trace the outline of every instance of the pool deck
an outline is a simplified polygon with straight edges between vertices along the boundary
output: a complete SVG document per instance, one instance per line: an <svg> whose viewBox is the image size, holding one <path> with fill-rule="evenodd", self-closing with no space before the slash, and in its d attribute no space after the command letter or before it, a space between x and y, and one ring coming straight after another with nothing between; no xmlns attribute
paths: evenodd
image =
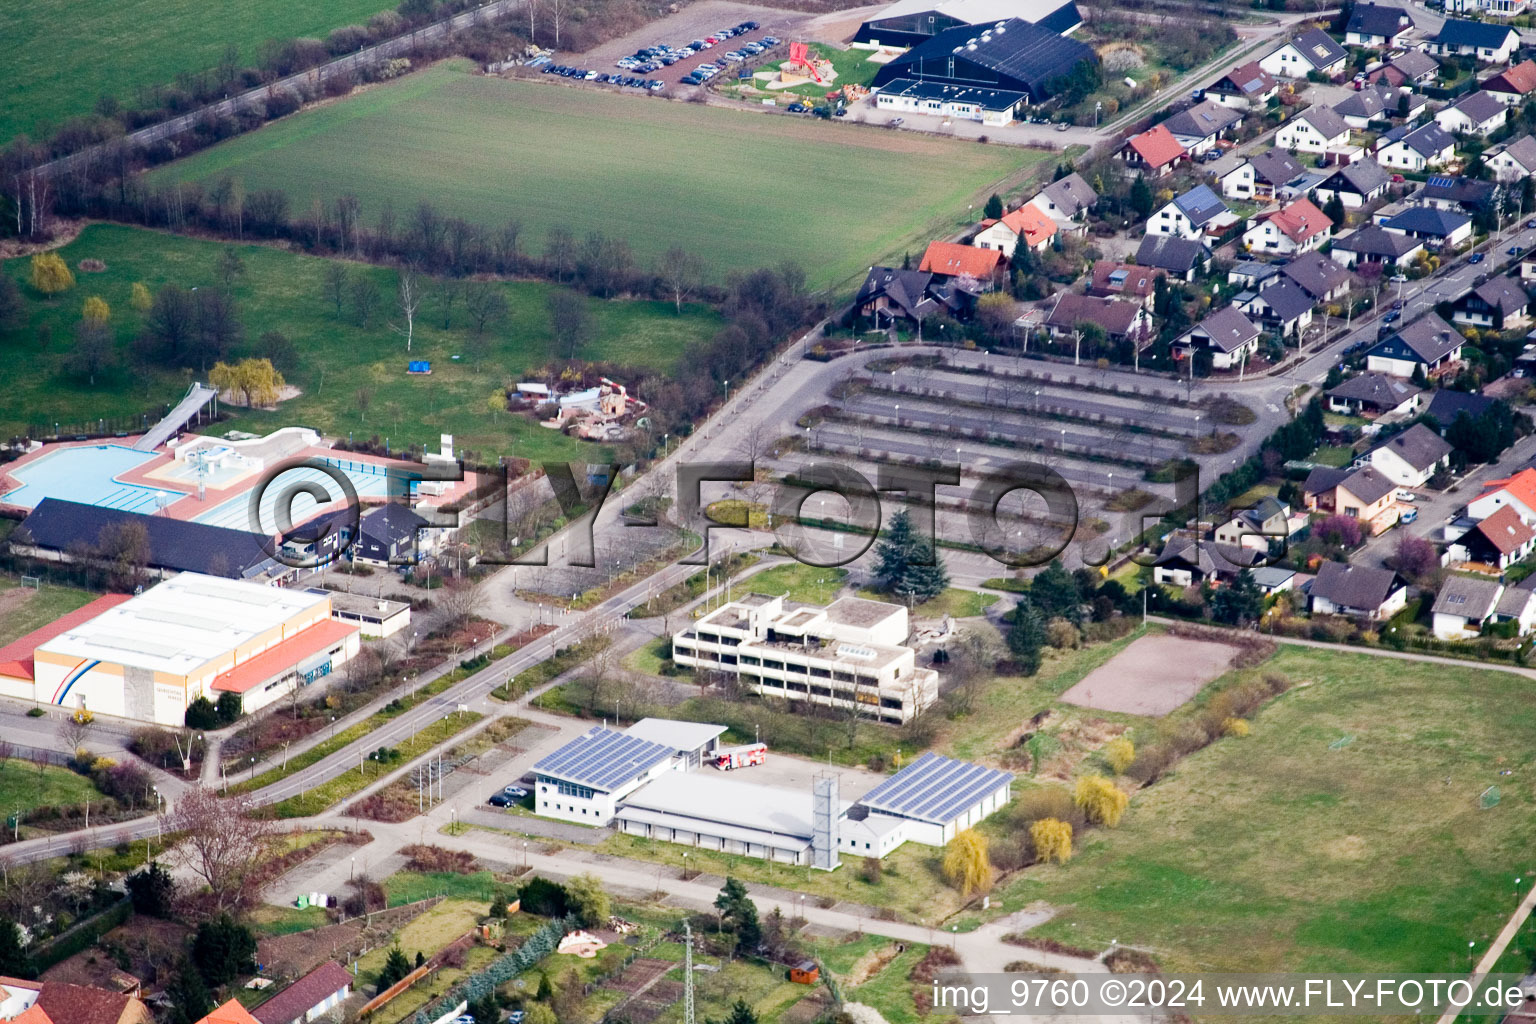
<svg viewBox="0 0 1536 1024"><path fill-rule="evenodd" d="M195 485L175 484L153 474L176 460L173 454L162 449L137 467L114 477L120 483L145 487L178 496L157 514L180 520L191 521L230 500L249 493L266 471L242 477L226 488L207 487L204 500L198 501ZM30 511L29 507L7 503L4 496L25 483L13 475L14 471L48 455L65 449L109 446L130 447L140 435L50 443L7 464L0 471L0 508ZM413 469L417 463L319 446L308 446L292 454L291 458L340 459L387 468ZM455 482L444 495L433 500L446 505L473 491L478 475L466 471L464 480ZM388 499L377 495L359 495L364 504L383 504ZM204 435L183 435L182 447Z"/></svg>

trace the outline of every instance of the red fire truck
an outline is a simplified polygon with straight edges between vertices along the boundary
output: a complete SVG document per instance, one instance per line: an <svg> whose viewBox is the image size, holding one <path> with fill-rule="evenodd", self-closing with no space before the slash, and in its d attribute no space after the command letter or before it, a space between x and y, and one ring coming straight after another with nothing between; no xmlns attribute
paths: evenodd
<svg viewBox="0 0 1536 1024"><path fill-rule="evenodd" d="M766 743L754 744L716 750L714 765L717 769L727 771L734 769L764 764L766 756Z"/></svg>

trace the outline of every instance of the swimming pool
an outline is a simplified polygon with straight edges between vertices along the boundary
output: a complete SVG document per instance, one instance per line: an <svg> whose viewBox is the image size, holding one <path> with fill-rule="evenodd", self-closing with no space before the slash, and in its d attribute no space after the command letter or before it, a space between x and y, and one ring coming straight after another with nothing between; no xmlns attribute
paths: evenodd
<svg viewBox="0 0 1536 1024"><path fill-rule="evenodd" d="M279 532L276 509L279 498L302 482L318 484L330 498L330 503L318 503L306 493L295 494L291 506L292 522L302 522L318 512L330 512L344 507L345 497L338 482L322 470L309 467L286 469L275 476L262 494L258 522L251 522L250 507L251 495L248 491L193 517L194 522L265 534ZM389 478L385 467L370 463L336 458L324 458L324 462L338 469L348 477L360 498L381 498L389 496ZM262 475L249 481L253 488L266 475L265 470ZM397 491L403 484L396 482Z"/></svg>
<svg viewBox="0 0 1536 1024"><path fill-rule="evenodd" d="M47 497L153 515L161 506L161 494L167 502L182 498L183 492L117 482L118 477L158 457L155 453L141 452L122 445L95 445L62 448L8 472L23 485L0 498L5 503L33 509Z"/></svg>

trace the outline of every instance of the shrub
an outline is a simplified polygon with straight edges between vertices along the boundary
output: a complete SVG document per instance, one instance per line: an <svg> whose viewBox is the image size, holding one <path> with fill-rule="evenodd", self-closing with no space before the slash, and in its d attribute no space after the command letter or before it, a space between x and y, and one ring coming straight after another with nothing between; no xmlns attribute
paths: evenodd
<svg viewBox="0 0 1536 1024"><path fill-rule="evenodd" d="M1042 862L1064 863L1071 858L1073 830L1071 824L1054 818L1042 818L1033 823L1030 830L1030 838L1036 858Z"/></svg>
<svg viewBox="0 0 1536 1024"><path fill-rule="evenodd" d="M460 850L451 850L435 845L411 844L402 848L401 852L408 857L406 865L407 870L423 873L434 873L445 872L459 874L469 874L478 869L478 864L473 854Z"/></svg>
<svg viewBox="0 0 1536 1024"><path fill-rule="evenodd" d="M1234 737L1247 737L1251 731L1250 723L1246 719L1233 717L1225 720L1222 724L1223 735Z"/></svg>
<svg viewBox="0 0 1536 1024"><path fill-rule="evenodd" d="M1105 745L1102 752L1106 762L1115 774L1123 774L1135 760L1135 748L1131 740L1122 736L1114 739Z"/></svg>
<svg viewBox="0 0 1536 1024"><path fill-rule="evenodd" d="M1112 827L1117 826L1128 804L1128 796L1109 779L1102 776L1084 776L1077 780L1074 800L1091 822Z"/></svg>
<svg viewBox="0 0 1536 1024"><path fill-rule="evenodd" d="M1078 646L1081 635L1077 627L1064 617L1056 617L1049 620L1046 627L1047 642L1055 649L1072 649Z"/></svg>

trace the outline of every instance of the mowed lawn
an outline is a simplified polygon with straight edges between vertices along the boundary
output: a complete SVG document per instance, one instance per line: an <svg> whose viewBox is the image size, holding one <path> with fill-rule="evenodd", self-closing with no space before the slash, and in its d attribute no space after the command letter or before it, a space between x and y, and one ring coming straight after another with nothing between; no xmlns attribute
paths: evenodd
<svg viewBox="0 0 1536 1024"><path fill-rule="evenodd" d="M628 95L470 75L454 64L435 67L345 100L303 112L154 172L155 181L240 179L248 190L279 187L291 194L293 211L351 192L359 197L369 224L387 199L403 221L414 204L428 199L444 210L494 227L514 218L523 224L530 247L540 251L551 227L566 226L579 237L594 231L627 240L642 264L653 264L674 244L703 253L717 279L732 271L798 261L814 285L852 285L870 264L909 251L918 256L929 238L948 233L1001 180L1042 160L1044 153Z"/></svg>
<svg viewBox="0 0 1536 1024"><path fill-rule="evenodd" d="M323 36L336 27L366 21L370 15L394 6L385 0L328 0L323 5L295 0L97 0L36 0L0 5L0 38L5 40L4 59L0 61L0 141L24 132L38 138L70 117L91 113L98 96L109 92L127 105L134 105L140 88L174 84L178 74L200 72L218 66L228 45L235 46L243 63L254 63L260 44L269 39Z"/></svg>
<svg viewBox="0 0 1536 1024"><path fill-rule="evenodd" d="M1252 736L1222 740L1187 759L1171 776L1135 796L1119 829L1092 832L1077 857L1064 867L1030 868L1004 892L1008 910L1042 898L1060 909L1057 917L1037 931L1077 945L1106 950L1112 940L1150 950L1166 969L1238 971L1466 970L1469 940L1479 956L1516 906L1516 877L1525 891L1536 877L1530 838L1536 825L1536 702L1529 679L1512 674L1284 646L1260 671L1282 671L1302 686L1283 695L1254 717ZM1498 806L1480 810L1478 797L1492 785L1502 792Z"/></svg>
<svg viewBox="0 0 1536 1024"><path fill-rule="evenodd" d="M393 448L419 442L435 448L440 433L454 433L457 445L487 456L509 454L536 459L572 459L595 455L600 449L508 413L493 414L487 401L495 390L525 377L551 359L547 298L554 286L538 282L504 283L509 309L507 321L487 332L489 353L475 366L466 353L471 334L460 302L446 331L435 299L426 298L418 314L412 351L387 324L401 321L395 305L397 278L393 270L349 263L350 273L371 275L380 289L379 309L367 327L358 326L348 314L338 318L323 286L326 260L267 246L237 246L246 270L233 284L248 350L266 331L280 331L295 344L298 365L286 378L303 393L272 411L236 410L229 428L260 432L292 424L308 425L333 436L388 437ZM24 258L6 262L0 270L22 282L29 316L27 326L0 336L0 348L10 368L0 395L0 432L9 437L35 422L77 422L92 417L131 416L181 397L192 375L169 371L145 374L129 368L129 346L144 320L130 305L132 283L143 280L152 290L172 281L186 288L218 284L217 262L225 245L122 226L92 225L59 252L72 268L88 257L104 261L105 273L76 272L77 287L53 301L44 301L25 284L29 264ZM577 355L670 373L689 344L716 333L721 320L710 307L686 304L680 316L669 302L589 300L591 333ZM124 365L92 385L65 375L65 362L85 297L98 294L108 302ZM415 358L432 362L431 376L406 376L407 361ZM53 337L45 350L36 339L45 324ZM367 393L367 409L360 407L359 391Z"/></svg>

